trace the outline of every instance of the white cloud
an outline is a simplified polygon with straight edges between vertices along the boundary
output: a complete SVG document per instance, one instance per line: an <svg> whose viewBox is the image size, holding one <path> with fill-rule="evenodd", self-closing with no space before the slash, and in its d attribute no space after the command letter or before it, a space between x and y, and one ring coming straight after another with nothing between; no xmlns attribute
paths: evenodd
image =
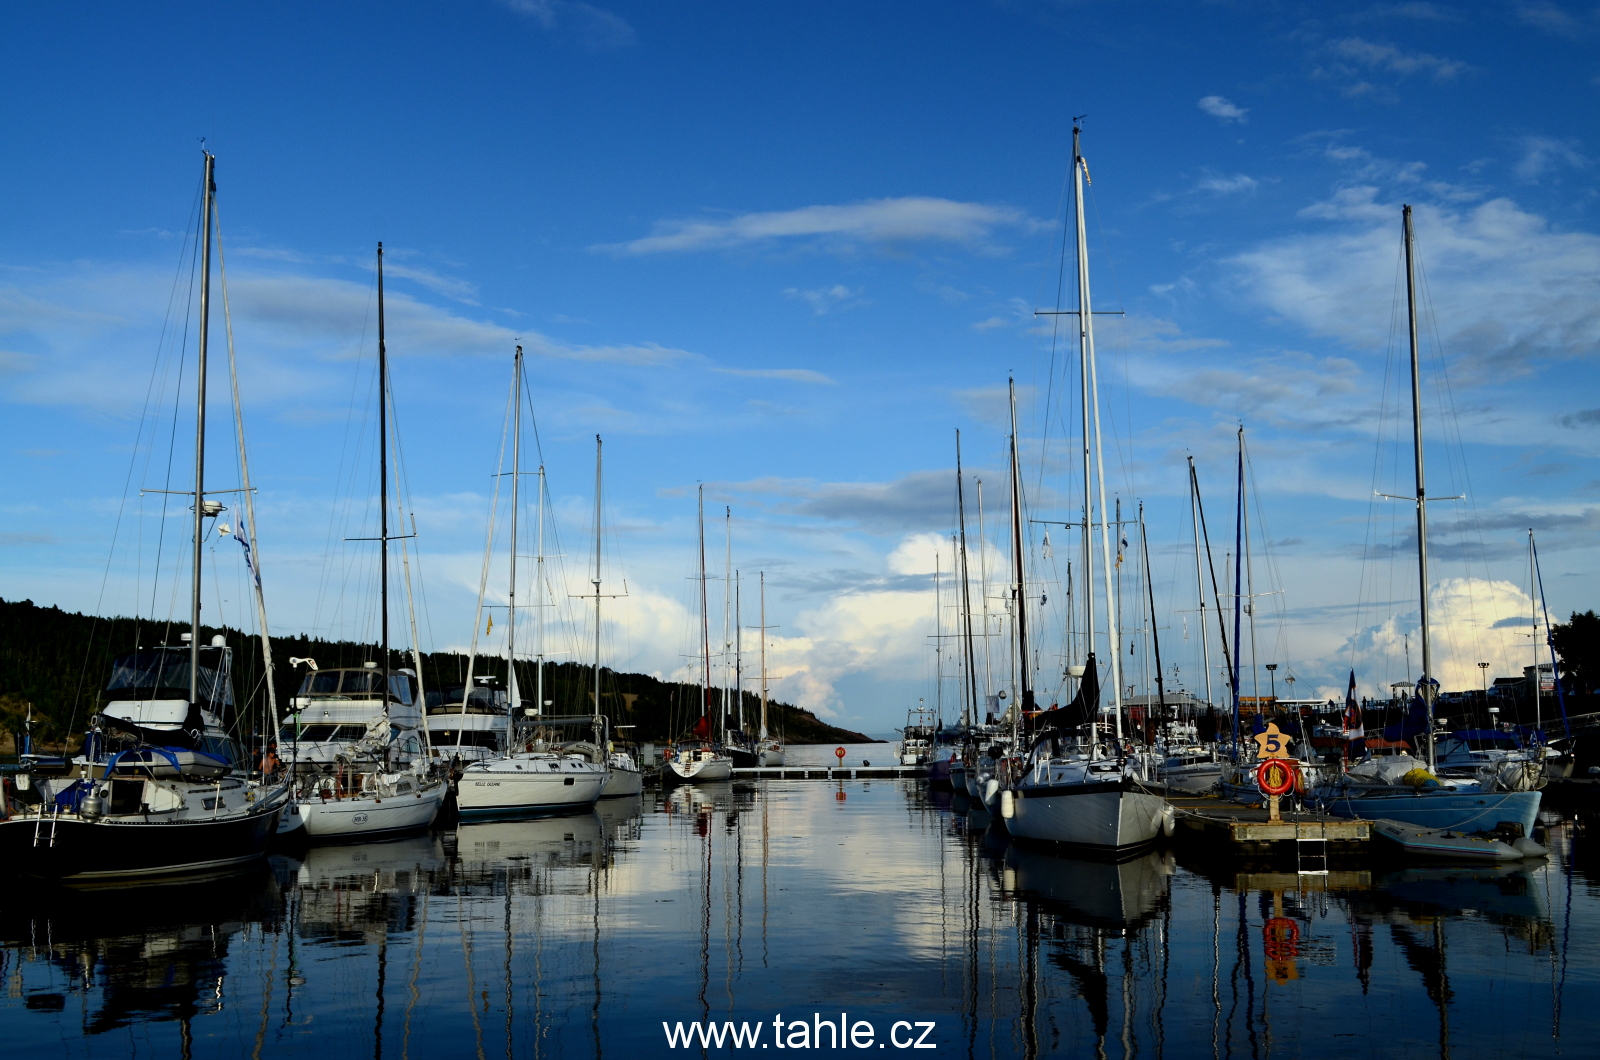
<svg viewBox="0 0 1600 1060"><path fill-rule="evenodd" d="M817 315L825 315L831 312L846 310L869 304L862 296L863 288L850 288L842 284L834 284L823 288L811 289L786 288L783 292L786 296L807 302Z"/></svg>
<svg viewBox="0 0 1600 1060"><path fill-rule="evenodd" d="M985 250L997 228L1032 228L1034 223L1023 212L1014 208L928 197L886 198L845 205L819 205L784 211L750 213L723 220L658 222L653 235L620 244L594 248L629 255L701 251L791 239L831 238L837 241L893 245L920 242L947 242Z"/></svg>
<svg viewBox="0 0 1600 1060"><path fill-rule="evenodd" d="M1406 53L1391 45L1369 41L1357 36L1331 41L1327 46L1330 53L1338 59L1359 67L1406 76L1418 73L1427 73L1441 81L1450 80L1472 68L1462 61L1443 58L1422 52Z"/></svg>
<svg viewBox="0 0 1600 1060"><path fill-rule="evenodd" d="M1531 664L1532 648L1516 620L1529 616L1533 605L1525 591L1509 581L1467 577L1438 579L1429 590L1429 610L1434 675L1445 691L1480 688L1483 676L1477 662L1490 662L1494 675L1520 674L1522 666ZM1359 683L1368 694L1388 694L1388 683L1407 678L1406 655L1409 640L1410 676L1414 681L1421 671L1418 613L1414 606L1362 628L1326 664L1334 672L1353 659Z"/></svg>
<svg viewBox="0 0 1600 1060"><path fill-rule="evenodd" d="M1469 208L1421 204L1414 209L1418 246L1445 350L1467 374L1458 381L1470 382L1472 372L1525 373L1540 359L1589 357L1600 342L1600 307L1593 295L1600 278L1600 235L1560 231L1503 197ZM1387 340L1400 236L1400 204L1378 202L1378 189L1368 186L1342 189L1333 198L1302 211L1302 216L1332 222L1328 230L1269 241L1230 260L1243 291L1279 317L1318 335L1330 336L1358 349L1380 349Z"/></svg>
<svg viewBox="0 0 1600 1060"><path fill-rule="evenodd" d="M1232 176L1218 175L1209 175L1198 183L1198 188L1220 195L1224 195L1245 192L1253 192L1258 186L1258 180L1244 174L1236 174Z"/></svg>
<svg viewBox="0 0 1600 1060"><path fill-rule="evenodd" d="M1590 161L1577 150L1577 142L1530 134L1521 141L1522 156L1513 170L1519 179L1532 183L1564 166L1576 169L1586 167Z"/></svg>
<svg viewBox="0 0 1600 1060"><path fill-rule="evenodd" d="M826 385L838 385L836 380L822 373L808 369L758 369L714 368L719 373L752 378L779 379L788 381Z"/></svg>
<svg viewBox="0 0 1600 1060"><path fill-rule="evenodd" d="M517 13L528 17L548 30L570 30L587 46L596 50L621 47L635 43L637 38L635 31L626 21L612 13L577 0L502 0L503 5Z"/></svg>
<svg viewBox="0 0 1600 1060"><path fill-rule="evenodd" d="M1248 109L1239 107L1221 95L1210 95L1201 98L1197 105L1202 111L1227 123L1237 122L1242 123L1247 122Z"/></svg>

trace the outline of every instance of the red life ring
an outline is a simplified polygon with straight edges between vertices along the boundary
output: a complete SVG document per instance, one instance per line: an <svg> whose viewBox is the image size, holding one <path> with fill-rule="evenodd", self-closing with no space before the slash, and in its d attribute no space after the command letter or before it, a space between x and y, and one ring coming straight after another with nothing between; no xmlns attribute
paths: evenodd
<svg viewBox="0 0 1600 1060"><path fill-rule="evenodd" d="M1295 786L1297 771L1289 761L1282 759L1266 759L1257 769L1257 782L1262 792L1270 796L1283 796Z"/></svg>
<svg viewBox="0 0 1600 1060"><path fill-rule="evenodd" d="M1263 927L1263 949L1268 960L1280 961L1292 959L1297 956L1298 926L1294 920L1284 917L1278 917L1267 920Z"/></svg>

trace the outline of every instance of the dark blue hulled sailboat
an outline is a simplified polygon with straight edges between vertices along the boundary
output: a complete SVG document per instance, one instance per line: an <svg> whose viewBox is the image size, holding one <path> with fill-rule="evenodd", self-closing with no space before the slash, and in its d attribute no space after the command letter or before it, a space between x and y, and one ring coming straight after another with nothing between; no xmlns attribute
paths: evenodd
<svg viewBox="0 0 1600 1060"><path fill-rule="evenodd" d="M214 156L206 153L204 178L197 421L190 626L180 646L141 649L116 660L106 691L109 702L93 719L78 755L65 759L23 754L22 767L0 795L0 865L9 871L60 878L144 877L223 869L262 857L289 794L282 781L258 776L224 726L232 720L231 651L220 635L200 644L201 556L207 523L224 509L206 498L204 478L207 327L212 227L214 216Z"/></svg>

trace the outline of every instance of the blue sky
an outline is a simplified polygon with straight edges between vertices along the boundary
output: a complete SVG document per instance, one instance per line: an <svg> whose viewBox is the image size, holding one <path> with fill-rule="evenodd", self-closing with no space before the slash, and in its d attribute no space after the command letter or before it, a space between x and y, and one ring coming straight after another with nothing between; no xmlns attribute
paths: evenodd
<svg viewBox="0 0 1600 1060"><path fill-rule="evenodd" d="M1216 540L1229 537L1233 431L1246 424L1258 497L1258 655L1325 692L1353 665L1369 690L1404 676L1404 637L1417 621L1401 506L1370 499L1405 487L1404 408L1393 322L1400 203L1413 203L1429 293L1430 492L1470 497L1435 509L1440 650L1447 684L1476 683L1478 658L1507 674L1527 661L1525 529L1538 530L1552 612L1595 605L1600 234L1596 181L1600 16L1583 4L1113 4L1077 3L665 5L485 0L468 3L67 9L12 5L0 41L10 106L0 115L0 436L8 468L0 508L0 594L81 609L149 612L151 500L137 501L165 459L165 443L133 453L162 332L197 184L200 137L218 156L219 198L274 627L371 637L367 561L335 540L371 514L357 441L369 424L373 244L389 248L389 342L426 602L423 641L440 648L468 642L512 345L523 340L555 509L573 579L587 549L594 433L606 436L608 561L630 589L606 629L611 663L672 674L692 648L694 487L733 509L735 566L767 572L776 690L850 726L883 732L932 687L934 543L953 526L952 430L959 428L991 515L1004 506L1004 380L1016 372L1035 517L1071 519L1078 490L1061 440L1062 355L1031 311L1053 304L1072 116L1083 114L1096 305L1126 311L1100 329L1111 488L1147 511L1163 655L1199 688L1184 456L1197 458ZM219 567L220 613L244 622L236 571ZM1060 663L1060 632L1046 634L1044 686ZM1043 594L1056 571L1033 544Z"/></svg>

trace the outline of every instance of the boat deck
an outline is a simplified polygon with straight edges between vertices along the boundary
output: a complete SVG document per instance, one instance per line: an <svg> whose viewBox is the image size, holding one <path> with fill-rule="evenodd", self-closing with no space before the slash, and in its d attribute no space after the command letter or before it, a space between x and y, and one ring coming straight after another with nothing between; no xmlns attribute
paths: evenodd
<svg viewBox="0 0 1600 1060"><path fill-rule="evenodd" d="M1371 838L1370 822L1351 820L1309 811L1297 812L1285 808L1278 823L1270 821L1267 806L1254 807L1221 799L1215 796L1180 796L1167 798L1178 814L1178 835L1210 842L1220 841L1229 844L1233 852L1244 854L1278 853L1296 851L1314 857L1325 857L1327 853L1363 850Z"/></svg>

